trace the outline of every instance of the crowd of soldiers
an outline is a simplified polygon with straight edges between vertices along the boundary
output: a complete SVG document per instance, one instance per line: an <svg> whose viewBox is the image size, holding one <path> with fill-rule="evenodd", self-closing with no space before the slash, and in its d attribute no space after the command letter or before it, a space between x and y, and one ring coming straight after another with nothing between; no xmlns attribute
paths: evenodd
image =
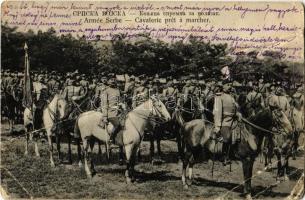
<svg viewBox="0 0 305 200"><path fill-rule="evenodd" d="M194 75L192 74L182 78L175 79L171 77L161 78L157 75L153 76L139 75L141 76L127 75L118 76L112 73L96 75L90 74L81 74L77 71L64 74L53 71L49 72L32 73L34 105L42 110L48 99L56 94L60 94L70 103L77 107L85 97L90 97L93 107L90 109L101 109L104 116L100 122L100 126L104 126L109 121L116 127L120 126L118 117L119 113L117 108L120 103L124 102L128 108L133 109L152 95L156 96L166 103L169 110L173 110L176 108L183 108L193 113L192 109L203 110L208 108L207 102L211 99L215 99L213 112L215 124L215 132L229 132L220 128L225 127L231 123L231 114L235 112L238 108L238 104L245 103L250 103L255 108L253 112L259 108L268 107L272 109L279 108L288 115L289 111L292 106L302 109L304 105L303 83L296 83L293 93L286 93L287 87L278 81L265 80L263 76L256 80L248 80L247 83L240 83L235 80L225 79L203 78L202 74ZM2 71L1 90L13 95L16 88L23 88L24 82L23 74L19 72L13 72L6 70ZM189 106L183 105L191 99ZM242 93L245 98L240 98ZM192 119L184 119L188 121Z"/></svg>

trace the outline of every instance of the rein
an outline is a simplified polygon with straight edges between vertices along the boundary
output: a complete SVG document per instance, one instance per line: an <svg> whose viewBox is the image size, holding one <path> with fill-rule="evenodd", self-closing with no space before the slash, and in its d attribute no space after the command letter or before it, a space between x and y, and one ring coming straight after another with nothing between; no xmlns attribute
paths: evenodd
<svg viewBox="0 0 305 200"><path fill-rule="evenodd" d="M254 124L246 119L242 117L241 120L247 124L255 128L264 132L270 133L274 135L280 135L280 133L268 130L259 126Z"/></svg>

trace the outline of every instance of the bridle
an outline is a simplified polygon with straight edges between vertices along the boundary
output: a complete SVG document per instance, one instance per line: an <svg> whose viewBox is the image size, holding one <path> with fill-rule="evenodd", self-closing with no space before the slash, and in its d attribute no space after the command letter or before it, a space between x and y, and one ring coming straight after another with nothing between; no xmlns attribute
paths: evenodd
<svg viewBox="0 0 305 200"><path fill-rule="evenodd" d="M141 113L136 111L132 111L132 113L138 114L136 115L142 118L142 119L149 120L158 124L162 124L166 123L167 120L166 119L162 117L162 113L157 109L155 104L153 103L157 100L151 99L152 103L152 111L148 116L144 115ZM154 112L159 116L153 116L153 112Z"/></svg>
<svg viewBox="0 0 305 200"><path fill-rule="evenodd" d="M285 128L282 124L279 118L279 114L278 116L277 112L281 112L282 116L284 114L283 111L279 110L281 109L278 109L271 111L272 112L272 116L275 122L274 125L278 132L283 132L287 135L288 134L290 134L286 132Z"/></svg>

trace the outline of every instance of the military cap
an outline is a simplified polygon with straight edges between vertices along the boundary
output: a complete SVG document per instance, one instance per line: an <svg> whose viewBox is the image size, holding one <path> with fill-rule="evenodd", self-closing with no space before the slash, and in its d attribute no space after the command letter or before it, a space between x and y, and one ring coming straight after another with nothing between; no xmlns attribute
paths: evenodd
<svg viewBox="0 0 305 200"><path fill-rule="evenodd" d="M114 78L110 78L107 83L108 83L108 85L114 86L116 83Z"/></svg>
<svg viewBox="0 0 305 200"><path fill-rule="evenodd" d="M228 84L223 85L223 91L226 92L230 92L231 88L231 84L230 84L226 83Z"/></svg>

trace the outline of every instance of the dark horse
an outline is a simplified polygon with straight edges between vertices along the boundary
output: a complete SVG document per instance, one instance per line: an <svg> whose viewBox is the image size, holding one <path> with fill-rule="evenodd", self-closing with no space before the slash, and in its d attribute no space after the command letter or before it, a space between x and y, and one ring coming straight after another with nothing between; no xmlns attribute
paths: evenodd
<svg viewBox="0 0 305 200"><path fill-rule="evenodd" d="M8 118L9 124L9 128L10 132L11 132L15 123L18 123L22 121L22 96L22 89L18 88L20 87L15 87L15 88L12 93L5 91L1 93L1 109L3 113L2 117L3 116L5 116Z"/></svg>
<svg viewBox="0 0 305 200"><path fill-rule="evenodd" d="M259 153L264 136L271 133L264 130L271 130L272 126L275 122L280 123L290 132L291 125L284 113L277 113L276 120L273 112L265 108L247 120L243 119L241 122L237 122L240 128L239 134L239 139L231 148L232 153L231 158L242 162L244 178L244 191L248 199L251 199L251 181L253 166L255 159ZM184 124L182 131L183 141L185 144L185 149L183 163L182 181L184 186L187 187L186 178L186 168L189 167L189 179L192 180L192 169L194 164L200 153L204 150L206 158L219 158L214 155L216 154L221 155L222 143L216 143L214 139L211 139L212 129L213 131L213 123L202 120L194 120ZM259 130L257 126L261 127Z"/></svg>

